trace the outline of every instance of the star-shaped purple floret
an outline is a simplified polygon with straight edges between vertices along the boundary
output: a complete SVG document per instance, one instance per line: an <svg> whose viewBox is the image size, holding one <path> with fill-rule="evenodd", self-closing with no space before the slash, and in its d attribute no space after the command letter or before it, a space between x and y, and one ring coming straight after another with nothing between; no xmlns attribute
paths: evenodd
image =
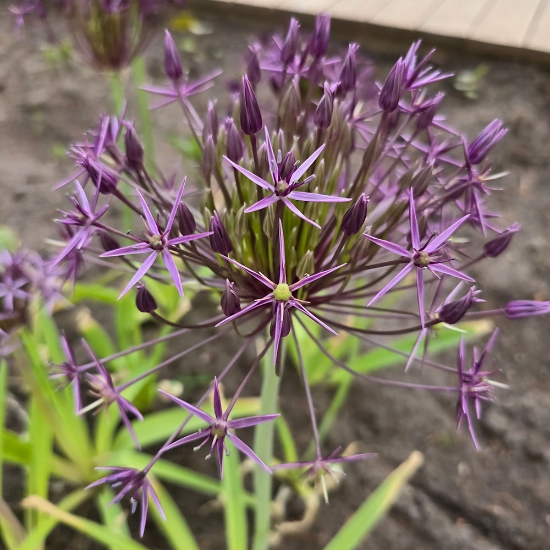
<svg viewBox="0 0 550 550"><path fill-rule="evenodd" d="M315 176L310 176L303 180L299 181L320 155L324 149L325 145L321 146L308 158L301 164L293 169L285 178L280 177L281 164L276 161L267 127L265 127L265 136L269 168L273 184L267 181L232 161L224 155L225 160L255 184L271 193L266 197L247 208L244 212L248 213L263 209L280 201L297 216L320 229L318 224L307 218L290 200L295 200L307 202L346 202L351 200L350 198L338 197L322 194L298 191L296 189L310 182Z"/></svg>
<svg viewBox="0 0 550 550"><path fill-rule="evenodd" d="M232 430L249 427L273 420L281 415L271 414L231 420L227 419L233 409L229 408L223 411L221 397L217 379L215 377L213 399L215 418L198 408L161 390L158 391L191 413L207 423L209 427L196 433L184 437L165 447L165 451L192 441L204 440L194 449L197 450L206 444L210 442L210 451L206 458L209 458L215 451L217 456L220 478L223 478L223 455L229 455L226 445L226 438L230 441L244 454L253 460L270 474L271 471L261 460L248 445L238 438Z"/></svg>
<svg viewBox="0 0 550 550"><path fill-rule="evenodd" d="M276 363L281 338L287 335L290 329L283 331L283 325L286 325L285 318L292 307L299 310L321 326L335 335L336 332L306 309L303 304L307 302L294 298L292 293L297 290L339 269L347 264L342 264L312 275L307 275L295 283L288 285L286 271L285 246L281 221L279 219L279 237L280 255L279 284L275 283L262 274L254 271L234 260L222 255L224 259L241 269L270 289L270 293L264 297L255 301L246 307L217 324L219 326L230 322L260 307L272 306L275 311L274 344L274 362Z"/></svg>
<svg viewBox="0 0 550 550"><path fill-rule="evenodd" d="M385 286L372 298L368 305L370 306L388 292L412 271L416 271L418 302L422 328L425 323L424 298L424 284L423 273L426 269L439 278L438 273L455 277L470 282L475 281L470 277L444 264L449 260L441 257L440 252L452 234L468 219L469 215L464 216L434 238L429 240L421 247L420 242L419 231L412 190L410 190L410 205L409 209L412 252L397 244L365 234L366 238L391 252L409 260L403 269Z"/></svg>
<svg viewBox="0 0 550 550"><path fill-rule="evenodd" d="M139 243L104 253L101 257L112 257L146 253L150 253L141 266L120 295L119 299L127 293L149 270L159 255L161 256L181 297L184 295L179 272L170 252L170 247L203 238L213 234L209 232L188 235L174 238L168 238L172 228L184 190L186 178L182 182L167 223L165 229L161 231L141 193L137 191L146 221L147 229L147 236Z"/></svg>

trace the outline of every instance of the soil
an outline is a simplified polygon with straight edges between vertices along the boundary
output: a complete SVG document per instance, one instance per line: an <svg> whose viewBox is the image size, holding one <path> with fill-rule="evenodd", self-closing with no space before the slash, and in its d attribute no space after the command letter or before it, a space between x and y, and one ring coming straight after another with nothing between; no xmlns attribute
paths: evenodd
<svg viewBox="0 0 550 550"><path fill-rule="evenodd" d="M377 459L350 465L345 478L327 506L322 506L312 529L283 541L286 550L320 549L382 479L415 449L423 453L426 461L391 512L359 548L402 550L546 550L550 543L550 363L546 346L550 328L550 315L515 323L498 320L503 332L494 355L511 389L485 410L478 429L484 448L477 452L466 432L455 433L454 399L449 396L356 384L327 442L329 449L350 441L358 441L360 451L378 453ZM110 110L108 81L102 76L74 63L57 67L45 61L42 33L29 27L23 41L12 41L5 17L0 22L0 187L0 222L16 229L25 245L45 249L44 238L57 236L52 220L65 195L50 188L69 173L72 164L58 153L81 136L84 130L94 125L100 112ZM472 136L495 117L501 118L511 130L494 155L498 167L510 171L503 185L506 192L493 194L496 209L502 213L503 227L518 220L523 227L506 253L475 274L490 308L512 299L550 299L550 207L548 137L550 133L550 74L545 69L442 51L434 58L447 70L473 69L485 60L490 68L473 102L445 84L444 111L454 126ZM184 60L193 75L219 66L229 75L241 73L246 44L257 32L267 30L265 23L223 20L212 15L202 17L211 34L180 37L189 51ZM205 497L171 487L174 496L203 550L224 549L223 517L219 512L204 513ZM307 411L292 369L286 369L281 405L293 427L307 429ZM95 548L73 532L59 529L46 546L50 550ZM162 45L159 39L146 54L150 81L162 82ZM183 126L168 108L155 114L158 135L177 134ZM173 458L183 464L213 473L214 466L185 450ZM166 145L158 145L158 164L168 168L178 161L178 154ZM386 74L396 55L378 52L374 57L380 79ZM152 526L143 542L153 550L166 548ZM330 391L316 388L314 398L320 411L329 400ZM196 99L199 112L216 92L224 91L221 84ZM209 365L223 364L223 353L217 352ZM15 502L20 494L14 486L8 500Z"/></svg>

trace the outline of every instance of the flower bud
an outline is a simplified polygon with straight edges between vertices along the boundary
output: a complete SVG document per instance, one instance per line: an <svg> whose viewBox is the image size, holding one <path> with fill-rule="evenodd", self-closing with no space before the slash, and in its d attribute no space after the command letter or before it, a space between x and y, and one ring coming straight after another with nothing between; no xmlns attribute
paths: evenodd
<svg viewBox="0 0 550 550"><path fill-rule="evenodd" d="M240 122L242 131L247 135L255 135L261 130L263 122L259 106L251 84L247 76L242 77L242 83L240 95Z"/></svg>
<svg viewBox="0 0 550 550"><path fill-rule="evenodd" d="M289 181L289 179L295 170L296 160L293 149L284 155L281 162L279 166L279 179L282 180Z"/></svg>
<svg viewBox="0 0 550 550"><path fill-rule="evenodd" d="M504 313L507 318L512 320L535 316L550 313L550 302L545 302L530 300L515 300L507 303L504 308Z"/></svg>
<svg viewBox="0 0 550 550"><path fill-rule="evenodd" d="M496 118L488 126L484 128L468 147L466 151L466 156L469 163L473 165L481 163L495 144L496 145L504 136L508 130L504 128L502 122Z"/></svg>
<svg viewBox="0 0 550 550"><path fill-rule="evenodd" d="M401 57L392 68L381 90L379 98L379 107L386 113L390 113L396 110L403 93L403 82L405 69L405 65Z"/></svg>
<svg viewBox="0 0 550 550"><path fill-rule="evenodd" d="M208 106L206 119L203 128L203 132L202 136L204 142L210 134L215 144L217 143L217 139L219 130L218 116L217 111L217 101L213 100L208 102Z"/></svg>
<svg viewBox="0 0 550 550"><path fill-rule="evenodd" d="M235 218L235 225L234 230L237 237L241 239L248 234L248 229L247 218L245 213L246 203L237 211Z"/></svg>
<svg viewBox="0 0 550 550"><path fill-rule="evenodd" d="M308 250L302 257L299 261L296 268L296 276L300 279L306 276L315 272L314 255L312 251Z"/></svg>
<svg viewBox="0 0 550 550"><path fill-rule="evenodd" d="M281 337L285 337L289 335L291 328L291 323L289 310L285 307L283 311L282 325L281 330ZM276 314L275 310L276 304L274 304L273 309L274 309L273 314L273 319L270 326L270 335L273 339L275 337L276 319Z"/></svg>
<svg viewBox="0 0 550 550"><path fill-rule="evenodd" d="M282 64L287 65L293 61L296 54L298 37L298 33L300 26L298 22L295 18L291 18L288 31L285 40L281 49L280 58Z"/></svg>
<svg viewBox="0 0 550 550"><path fill-rule="evenodd" d="M344 61L340 76L340 90L345 94L355 89L357 77L356 72L356 53L359 48L357 44L351 43L353 44L349 44L348 52Z"/></svg>
<svg viewBox="0 0 550 550"><path fill-rule="evenodd" d="M314 115L314 123L317 128L324 130L330 126L332 119L333 112L334 96L330 88L329 84L325 82L324 87L324 93L318 105Z"/></svg>
<svg viewBox="0 0 550 550"><path fill-rule="evenodd" d="M175 44L168 30L165 30L165 72L168 78L174 82L178 82L183 76L183 71L179 54Z"/></svg>
<svg viewBox="0 0 550 550"><path fill-rule="evenodd" d="M319 14L316 18L313 34L310 43L310 53L316 58L320 58L326 54L328 47L331 19L329 15L323 14Z"/></svg>
<svg viewBox="0 0 550 550"><path fill-rule="evenodd" d="M245 144L239 132L236 127L232 118L227 118L225 124L227 135L227 139L226 156L232 161L236 163L243 158Z"/></svg>
<svg viewBox="0 0 550 550"><path fill-rule="evenodd" d="M210 245L213 251L222 254L227 255L233 251L233 246L230 238L216 210L211 218L209 230L214 233L209 236Z"/></svg>
<svg viewBox="0 0 550 550"><path fill-rule="evenodd" d="M281 102L279 113L282 122L287 125L295 127L298 118L302 111L300 94L296 80L292 80L289 84Z"/></svg>
<svg viewBox="0 0 550 550"><path fill-rule="evenodd" d="M512 239L515 233L519 231L521 227L518 223L514 223L509 227L484 245L484 252L487 257L493 258L498 256L506 250Z"/></svg>
<svg viewBox="0 0 550 550"><path fill-rule="evenodd" d="M99 231L100 242L102 247L105 252L109 252L121 248L120 244L111 234L106 231Z"/></svg>
<svg viewBox="0 0 550 550"><path fill-rule="evenodd" d="M140 312L147 313L151 313L155 311L158 307L156 302L152 294L146 288L145 284L139 284L137 287L136 304L137 308Z"/></svg>
<svg viewBox="0 0 550 550"><path fill-rule="evenodd" d="M268 170L268 166L267 147L265 143L262 143L258 149L258 171L260 176L266 174Z"/></svg>
<svg viewBox="0 0 550 550"><path fill-rule="evenodd" d="M116 190L118 182L118 175L113 172L101 163L94 160L87 156L84 156L81 160L77 161L86 171L95 187L98 188L100 193L106 195L112 194Z"/></svg>
<svg viewBox="0 0 550 550"><path fill-rule="evenodd" d="M189 209L184 203L180 201L178 205L176 217L180 234L184 236L189 235L194 233L196 229L196 222L193 215Z"/></svg>
<svg viewBox="0 0 550 550"><path fill-rule="evenodd" d="M354 205L351 206L344 215L342 219L341 228L345 235L349 237L358 233L361 229L366 219L367 213L368 199L363 192Z"/></svg>
<svg viewBox="0 0 550 550"><path fill-rule="evenodd" d="M133 170L138 171L143 168L144 150L138 138L132 123L126 123L125 143L126 155L126 163L129 168Z"/></svg>
<svg viewBox="0 0 550 550"><path fill-rule="evenodd" d="M434 98L427 102L425 106L419 111L416 117L415 122L416 131L419 132L428 129L431 124L432 124L434 116L436 115L440 104L445 94L439 91Z"/></svg>
<svg viewBox="0 0 550 550"><path fill-rule="evenodd" d="M221 302L221 307L224 314L229 317L235 314L241 310L240 299L235 290L234 289L234 283L226 279L226 290L222 293Z"/></svg>
<svg viewBox="0 0 550 550"><path fill-rule="evenodd" d="M433 162L424 167L413 176L412 180L410 185L414 192L414 197L419 197L425 193L430 183L431 178L433 174L433 167L434 169Z"/></svg>
<svg viewBox="0 0 550 550"><path fill-rule="evenodd" d="M438 314L439 319L445 323L450 324L455 324L459 322L469 310L473 303L483 302L483 300L476 298L476 295L482 292L472 287L465 296L457 300L444 304L441 308Z"/></svg>
<svg viewBox="0 0 550 550"><path fill-rule="evenodd" d="M216 147L213 139L210 134L205 141L204 148L201 160L201 169L207 181L209 180L213 173L217 160Z"/></svg>
<svg viewBox="0 0 550 550"><path fill-rule="evenodd" d="M250 47L250 52L246 72L246 74L250 82L253 87L257 86L261 79L261 71L259 63L257 51L255 47Z"/></svg>

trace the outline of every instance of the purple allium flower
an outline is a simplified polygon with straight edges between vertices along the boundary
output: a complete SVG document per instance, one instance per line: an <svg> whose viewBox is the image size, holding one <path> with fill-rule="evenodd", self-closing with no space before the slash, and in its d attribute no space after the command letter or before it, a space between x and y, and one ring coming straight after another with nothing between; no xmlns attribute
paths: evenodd
<svg viewBox="0 0 550 550"><path fill-rule="evenodd" d="M442 258L440 253L453 233L468 219L469 215L464 216L436 237L427 241L422 247L420 243L420 238L413 194L410 189L409 211L412 251L408 251L400 245L374 237L365 233L365 237L376 244L408 260L407 265L384 287L372 298L368 305L371 305L385 294L412 271L416 271L418 302L422 328L425 322L424 303L424 288L423 271L427 270L434 274L440 273L461 279L466 281L473 282L472 278L446 265L449 260Z"/></svg>
<svg viewBox="0 0 550 550"><path fill-rule="evenodd" d="M196 407L161 390L158 391L192 414L209 424L209 428L202 430L197 433L186 436L165 447L165 451L192 441L203 440L195 450L197 450L206 444L210 442L210 450L207 459L216 451L220 477L223 478L223 462L224 454L229 455L225 442L226 438L230 441L244 454L253 460L270 474L271 471L260 459L249 446L234 434L233 430L252 426L273 420L281 414L272 414L243 418L236 420L228 420L232 407L227 408L225 413L222 408L222 402L217 379L215 377L213 398L215 418Z"/></svg>
<svg viewBox="0 0 550 550"><path fill-rule="evenodd" d="M67 338L64 332L62 332L61 337L62 346L66 359L61 365L52 365L62 372L51 374L50 379L62 379L61 388L64 388L71 384L73 385L75 408L77 415L82 407L82 403L79 379L79 370L73 350L69 343Z"/></svg>
<svg viewBox="0 0 550 550"><path fill-rule="evenodd" d="M101 194L109 195L115 192L117 188L119 176L109 168L99 161L94 158L96 155L80 147L72 147L72 154L77 165L81 167ZM66 183L66 181L56 186L60 187Z"/></svg>
<svg viewBox="0 0 550 550"><path fill-rule="evenodd" d="M14 279L10 273L5 273L0 282L0 298L3 303L3 308L5 311L14 312L15 300L19 299L26 301L32 296L27 289L30 281L26 278L22 278Z"/></svg>
<svg viewBox="0 0 550 550"><path fill-rule="evenodd" d="M532 300L515 300L507 303L504 308L504 314L509 319L518 319L541 315L550 313L550 301L545 302Z"/></svg>
<svg viewBox="0 0 550 550"><path fill-rule="evenodd" d="M102 254L101 257L113 257L149 253L150 254L141 266L120 295L119 299L127 293L149 270L159 255L160 255L181 297L184 295L179 272L170 251L170 247L196 240L209 236L212 232L187 235L174 238L167 238L170 234L185 187L186 178L184 178L177 195L169 218L163 231L159 228L141 193L137 190L145 218L148 232L145 238L141 239L142 242Z"/></svg>
<svg viewBox="0 0 550 550"><path fill-rule="evenodd" d="M169 31L165 29L165 72L167 77L176 84L183 78L183 71L179 54L173 39Z"/></svg>
<svg viewBox="0 0 550 550"><path fill-rule="evenodd" d="M405 75L404 84L407 90L412 91L453 76L453 73L443 73L438 70L434 70L427 64L431 56L436 51L433 48L424 58L419 61L417 59L418 50L421 44L421 39L412 44L404 60L405 66Z"/></svg>
<svg viewBox="0 0 550 550"><path fill-rule="evenodd" d="M320 479L321 481L325 502L328 503L328 494L326 484L324 477L328 475L334 480L339 482L335 474L339 474L344 475L343 472L334 469L332 465L354 462L375 457L377 453L365 453L341 457L342 446L340 446L325 456L312 461L297 462L278 464L272 468L274 471L279 470L289 469L306 468L304 475L309 479L315 480Z"/></svg>
<svg viewBox="0 0 550 550"><path fill-rule="evenodd" d="M484 244L484 252L486 256L493 258L498 256L504 252L509 245L515 233L519 231L522 227L517 223L515 223L500 233L488 242Z"/></svg>
<svg viewBox="0 0 550 550"><path fill-rule="evenodd" d="M95 355L85 340L83 338L82 342L92 360L99 372L98 376L87 372L86 377L92 389L90 393L101 401L105 407L109 407L112 403L116 403L118 409L122 420L129 432L137 447L141 449L139 442L127 414L131 414L142 421L143 417L137 408L132 405L128 400L121 395L119 391L114 385L111 375ZM79 409L79 414L84 414L89 408Z"/></svg>
<svg viewBox="0 0 550 550"><path fill-rule="evenodd" d="M254 136L261 130L262 124L262 118L259 106L252 86L247 76L243 76L242 81L240 95L240 122L243 133L250 136Z"/></svg>
<svg viewBox="0 0 550 550"><path fill-rule="evenodd" d="M258 308L268 306L274 308L274 363L276 363L281 339L284 335L288 335L289 330L283 331L283 325L289 321L289 310L294 308L303 313L331 333L336 334L335 331L306 309L303 305L303 301L294 297L293 292L341 268L347 264L342 264L315 274L305 276L298 281L290 285L287 282L285 246L281 221L279 219L279 282L275 283L261 273L257 273L243 265L225 256L223 258L244 271L268 288L272 291L262 298L255 301L240 311L218 323L216 327L226 324Z"/></svg>
<svg viewBox="0 0 550 550"><path fill-rule="evenodd" d="M94 482L87 486L86 489L90 489L105 484L109 484L114 488L123 487L108 505L120 502L125 496L130 495L131 509L132 515L136 510L139 501L141 509L140 531L140 537L143 537L148 512L149 498L150 497L162 518L166 519L165 515L157 495L151 483L147 478L148 472L131 468L109 467L99 467L95 470L106 470L115 472L101 479Z"/></svg>
<svg viewBox="0 0 550 550"><path fill-rule="evenodd" d="M285 179L281 179L281 164L277 163L267 127L265 127L265 132L269 169L273 184L270 183L232 161L228 158L224 157L231 165L258 186L270 192L271 194L247 208L245 212L250 213L267 207L280 201L290 210L305 221L320 229L320 225L307 218L289 199L308 202L347 202L352 199L315 193L295 191L296 189L310 182L316 176L312 175L300 182L300 179L314 163L322 152L325 146L320 147L298 167L295 167Z"/></svg>
<svg viewBox="0 0 550 550"><path fill-rule="evenodd" d="M472 414L470 407L474 408L477 419L481 417L481 405L483 401L488 402L492 401L494 397L495 388L502 388L506 389L508 386L488 379L488 377L496 371L485 371L481 370L486 359L493 346L498 334L498 329L496 329L487 343L483 351L479 356L476 348L474 348L474 358L472 367L467 372L464 368L465 354L464 340L462 338L459 347L458 358L459 398L457 404L457 430L465 417L466 419L470 433L476 449L480 448L474 429Z"/></svg>
<svg viewBox="0 0 550 550"><path fill-rule="evenodd" d="M471 142L466 151L467 162L471 165L475 165L481 163L485 158L489 152L504 136L508 131L500 120L495 119L481 131L479 135Z"/></svg>

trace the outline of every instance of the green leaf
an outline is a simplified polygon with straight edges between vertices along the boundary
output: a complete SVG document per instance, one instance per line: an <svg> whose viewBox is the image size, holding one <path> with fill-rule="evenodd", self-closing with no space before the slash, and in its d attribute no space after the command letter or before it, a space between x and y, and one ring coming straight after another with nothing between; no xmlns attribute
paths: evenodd
<svg viewBox="0 0 550 550"><path fill-rule="evenodd" d="M356 549L378 522L395 502L405 484L423 463L423 457L420 452L416 451L411 454L409 458L390 474L372 494L345 523L338 532L325 547L324 550L351 550Z"/></svg>
<svg viewBox="0 0 550 550"><path fill-rule="evenodd" d="M224 473L222 483L222 496L224 509L226 536L226 542L228 550L247 550L247 535L248 531L246 509L245 493L242 485L242 481L239 467L240 463L239 452L231 442L227 442L231 456L224 458Z"/></svg>
<svg viewBox="0 0 550 550"><path fill-rule="evenodd" d="M284 462L290 463L291 462L296 462L299 460L298 453L292 434L288 425L283 416L279 416L275 421L275 425L282 448Z"/></svg>
<svg viewBox="0 0 550 550"><path fill-rule="evenodd" d="M104 486L101 491L97 494L96 503L103 522L111 531L119 535L131 538L131 534L126 521L126 514L119 503L111 503L115 495L112 489L108 486ZM109 547L113 550L118 550L117 545L110 545Z"/></svg>
<svg viewBox="0 0 550 550"><path fill-rule="evenodd" d="M147 550L145 546L126 537L113 532L112 530L105 526L70 513L63 510L59 507L36 495L31 495L23 500L22 504L26 508L31 508L36 509L50 516L60 522L84 534L94 540L109 547L115 547L119 550Z"/></svg>
<svg viewBox="0 0 550 550"><path fill-rule="evenodd" d="M8 462L20 465L27 465L30 463L32 452L31 444L29 442L23 441L19 435L9 430L4 430L2 437L2 441L0 444L2 448L2 459Z"/></svg>
<svg viewBox="0 0 550 550"><path fill-rule="evenodd" d="M25 538L26 534L24 529L15 515L4 500L0 497L0 526L1 528L0 533L4 542L9 550L17 550L21 542Z"/></svg>
<svg viewBox="0 0 550 550"><path fill-rule="evenodd" d="M109 305L116 305L117 303L119 292L115 289L101 284L97 284L76 283L73 294L71 298L72 303L77 304L85 300L103 303Z"/></svg>

